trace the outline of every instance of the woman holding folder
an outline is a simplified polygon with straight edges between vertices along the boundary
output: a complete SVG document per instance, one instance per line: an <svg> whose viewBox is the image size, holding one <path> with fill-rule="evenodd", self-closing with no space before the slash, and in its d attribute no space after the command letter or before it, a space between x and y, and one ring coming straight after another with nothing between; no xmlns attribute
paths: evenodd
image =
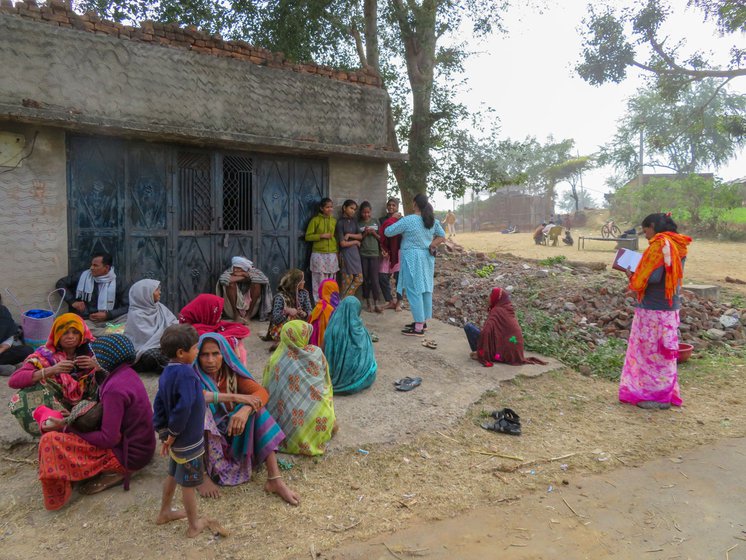
<svg viewBox="0 0 746 560"><path fill-rule="evenodd" d="M630 332L627 351L620 381L619 396L620 401L648 409L665 409L682 404L677 377L678 335L680 301L679 292L683 276L683 267L688 245L693 241L690 237L677 233L677 226L670 214L656 213L648 216L642 220L643 233L650 243L635 270L628 269L629 289L636 293L638 302Z"/></svg>

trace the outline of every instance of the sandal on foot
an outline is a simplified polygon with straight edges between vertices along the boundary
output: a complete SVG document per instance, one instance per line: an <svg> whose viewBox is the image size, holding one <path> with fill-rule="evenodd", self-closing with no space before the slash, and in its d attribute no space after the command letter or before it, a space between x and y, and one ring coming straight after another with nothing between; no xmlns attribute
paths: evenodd
<svg viewBox="0 0 746 560"><path fill-rule="evenodd" d="M406 323L405 328L410 328L414 329L416 325L416 323L412 322L412 323L407 324ZM424 321L422 329L423 331L427 331L428 329L427 323L425 322Z"/></svg>
<svg viewBox="0 0 746 560"><path fill-rule="evenodd" d="M96 478L85 483L79 489L80 493L86 495L92 495L96 494L123 483L124 477L121 473L105 473Z"/></svg>
<svg viewBox="0 0 746 560"><path fill-rule="evenodd" d="M438 345L436 341L428 339L426 339L422 341L422 346L432 349L437 349Z"/></svg>
<svg viewBox="0 0 746 560"><path fill-rule="evenodd" d="M411 336L424 337L424 330L417 331L414 327L410 326L406 326L401 332L406 336Z"/></svg>
<svg viewBox="0 0 746 560"><path fill-rule="evenodd" d="M394 383L396 390L403 391L410 391L419 386L422 381L421 377L406 377L396 381Z"/></svg>

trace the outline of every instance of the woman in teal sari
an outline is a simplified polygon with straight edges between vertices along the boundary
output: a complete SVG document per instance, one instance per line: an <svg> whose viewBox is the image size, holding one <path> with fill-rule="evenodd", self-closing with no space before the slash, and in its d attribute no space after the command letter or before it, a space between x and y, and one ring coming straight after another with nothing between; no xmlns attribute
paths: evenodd
<svg viewBox="0 0 746 560"><path fill-rule="evenodd" d="M299 505L299 496L283 482L275 453L286 436L265 407L269 398L265 389L256 381L233 351L227 340L218 333L204 333L199 340L199 352L195 366L203 386L207 407L205 418L205 468L208 476L198 490L202 496L218 497L218 485L233 486L249 481L253 471L263 464L267 465L267 479L265 490L276 494L292 505Z"/></svg>
<svg viewBox="0 0 746 560"><path fill-rule="evenodd" d="M352 394L368 388L375 381L377 368L371 337L360 317L361 309L361 302L356 298L350 297L344 299L336 309L329 322L325 335L325 355L329 364L330 373L334 394Z"/></svg>

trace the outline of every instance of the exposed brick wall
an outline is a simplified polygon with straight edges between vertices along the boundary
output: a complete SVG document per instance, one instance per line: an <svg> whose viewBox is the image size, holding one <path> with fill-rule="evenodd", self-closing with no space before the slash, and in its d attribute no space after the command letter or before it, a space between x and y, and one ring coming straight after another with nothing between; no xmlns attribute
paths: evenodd
<svg viewBox="0 0 746 560"><path fill-rule="evenodd" d="M326 66L311 64L297 64L286 59L283 53L274 53L266 49L255 47L242 40L225 40L219 35L212 35L199 31L194 25L183 28L176 24L167 24L145 21L137 28L102 19L92 12L82 15L75 13L65 1L51 0L46 4L39 5L33 0L26 0L15 4L10 0L0 0L0 12L15 15L45 24L116 37L125 40L132 40L165 47L184 49L212 56L237 59L262 66L281 68L300 73L315 74L337 80L379 87L383 86L380 78L371 68L354 71L339 70Z"/></svg>

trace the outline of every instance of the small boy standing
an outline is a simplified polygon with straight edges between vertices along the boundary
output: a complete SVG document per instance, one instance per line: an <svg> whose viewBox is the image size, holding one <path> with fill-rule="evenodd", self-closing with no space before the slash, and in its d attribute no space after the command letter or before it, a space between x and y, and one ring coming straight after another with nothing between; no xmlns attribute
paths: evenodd
<svg viewBox="0 0 746 560"><path fill-rule="evenodd" d="M198 333L192 325L180 324L168 327L163 333L160 343L161 352L170 360L160 377L158 390L154 402L154 426L162 442L161 455L169 455L168 476L164 482L161 507L156 523L163 524L186 517L188 521L187 537L196 537L207 527L224 535L223 529L213 520L198 517L195 488L203 482L204 427L205 403L201 383L192 365L198 354ZM176 511L170 509L177 485L181 486L184 510Z"/></svg>

